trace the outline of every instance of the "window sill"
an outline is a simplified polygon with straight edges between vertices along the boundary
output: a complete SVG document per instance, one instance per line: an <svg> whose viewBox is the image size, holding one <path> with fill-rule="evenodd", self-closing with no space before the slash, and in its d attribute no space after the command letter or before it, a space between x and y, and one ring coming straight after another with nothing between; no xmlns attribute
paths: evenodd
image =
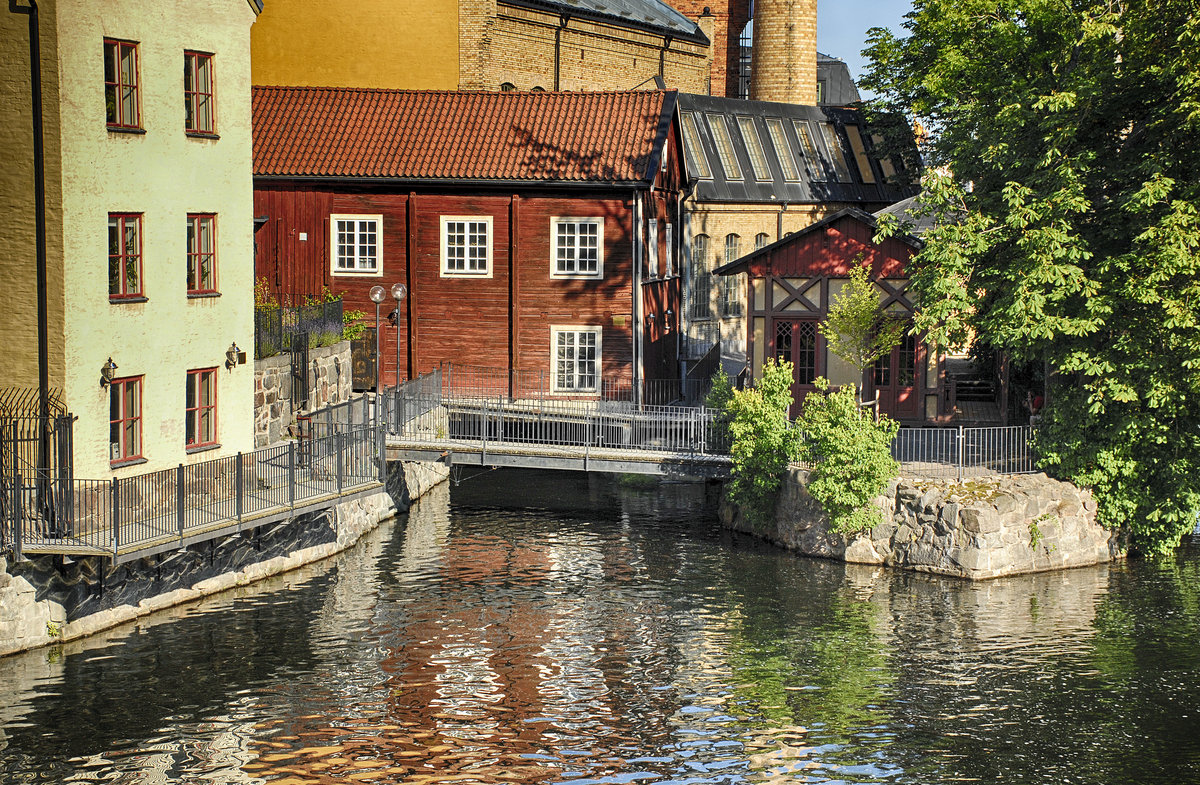
<svg viewBox="0 0 1200 785"><path fill-rule="evenodd" d="M219 135L214 132L210 132L189 130L185 130L185 135L190 138L214 140L219 140Z"/></svg>
<svg viewBox="0 0 1200 785"><path fill-rule="evenodd" d="M140 127L107 125L107 131L111 133L123 134L144 135L147 133L145 129Z"/></svg>
<svg viewBox="0 0 1200 785"><path fill-rule="evenodd" d="M213 442L215 443L211 443L189 446L185 448L185 453L189 455L218 449L223 445Z"/></svg>
<svg viewBox="0 0 1200 785"><path fill-rule="evenodd" d="M189 300L196 299L202 299L217 298L221 296L221 292L188 292L187 297Z"/></svg>
<svg viewBox="0 0 1200 785"><path fill-rule="evenodd" d="M147 463L148 459L141 457L133 457L110 462L110 468L115 470L116 469Z"/></svg>
<svg viewBox="0 0 1200 785"><path fill-rule="evenodd" d="M148 298L144 296L138 296L118 297L110 296L109 300L110 304L119 304L142 303L148 302Z"/></svg>

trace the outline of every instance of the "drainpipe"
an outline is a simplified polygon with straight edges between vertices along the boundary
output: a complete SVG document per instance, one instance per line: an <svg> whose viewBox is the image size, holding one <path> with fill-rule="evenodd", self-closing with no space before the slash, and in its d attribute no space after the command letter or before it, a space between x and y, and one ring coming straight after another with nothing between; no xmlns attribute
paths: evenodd
<svg viewBox="0 0 1200 785"><path fill-rule="evenodd" d="M665 80L665 55L669 48L673 40L672 36L665 36L663 47L660 51L658 75L660 79Z"/></svg>
<svg viewBox="0 0 1200 785"><path fill-rule="evenodd" d="M783 214L786 212L788 205L787 201L781 203L779 211L777 214L777 228L776 241L783 239Z"/></svg>
<svg viewBox="0 0 1200 785"><path fill-rule="evenodd" d="M30 77L34 167L37 304L38 334L39 396L39 416L41 420L38 463L39 497L44 503L47 498L44 494L49 475L49 436L46 430L49 416L48 343L48 314L44 155L42 91L40 53L39 9L36 0L29 0L29 9L18 8L10 2L10 12L27 14L29 19Z"/></svg>
<svg viewBox="0 0 1200 785"><path fill-rule="evenodd" d="M554 79L554 84L553 88L556 92L560 90L560 59L561 33L568 23L570 19L569 14L564 13L560 15L559 25L555 31Z"/></svg>
<svg viewBox="0 0 1200 785"><path fill-rule="evenodd" d="M634 403L639 406L641 402L640 382L642 377L643 347L641 272L643 257L642 236L643 238L641 192L635 191L632 196L633 206L633 230L632 234L633 248L633 278L632 282L633 296L632 336L634 347L633 378Z"/></svg>

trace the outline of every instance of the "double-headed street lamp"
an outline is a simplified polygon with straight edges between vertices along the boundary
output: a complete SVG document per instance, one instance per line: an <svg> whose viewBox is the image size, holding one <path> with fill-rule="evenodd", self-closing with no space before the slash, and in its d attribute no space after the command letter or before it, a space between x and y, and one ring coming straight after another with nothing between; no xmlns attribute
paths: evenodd
<svg viewBox="0 0 1200 785"><path fill-rule="evenodd" d="M391 294L396 303L396 308L393 312L393 322L396 329L395 351L396 357L395 374L396 386L399 387L400 383L400 335L401 319L400 304L406 296L408 292L407 285L397 282L391 286Z"/></svg>
<svg viewBox="0 0 1200 785"><path fill-rule="evenodd" d="M381 352L380 317L380 307L389 292L383 286L377 285L371 288L369 292L369 298L375 305L375 361L377 380L377 394L381 394L383 387L382 383L383 375L380 359ZM392 285L390 291L392 297L396 303L396 308L390 315L396 327L396 365L395 376L397 387L400 382L399 368L400 364L400 326L401 322L400 303L406 297L408 290L406 285L398 282Z"/></svg>

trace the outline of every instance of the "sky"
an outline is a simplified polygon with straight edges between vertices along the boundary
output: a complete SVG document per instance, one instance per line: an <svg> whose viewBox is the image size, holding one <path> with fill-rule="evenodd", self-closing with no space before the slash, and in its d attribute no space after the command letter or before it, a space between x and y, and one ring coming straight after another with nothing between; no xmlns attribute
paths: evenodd
<svg viewBox="0 0 1200 785"><path fill-rule="evenodd" d="M845 60L856 83L860 81L865 69L865 62L859 52L866 46L867 30L872 27L885 27L900 35L904 32L901 28L903 17L911 8L911 0L818 0L818 50L822 53ZM859 87L865 98L871 97Z"/></svg>

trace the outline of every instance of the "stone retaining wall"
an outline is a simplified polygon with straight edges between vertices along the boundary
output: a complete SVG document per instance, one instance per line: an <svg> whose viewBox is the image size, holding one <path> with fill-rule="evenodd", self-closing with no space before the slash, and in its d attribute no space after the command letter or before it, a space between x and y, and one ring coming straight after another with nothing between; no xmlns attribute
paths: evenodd
<svg viewBox="0 0 1200 785"><path fill-rule="evenodd" d="M295 415L349 400L352 394L351 351L349 341L343 341L330 346L309 349L309 402L302 411L292 403L291 354L285 353L255 360L255 448L279 442L295 422Z"/></svg>
<svg viewBox="0 0 1200 785"><path fill-rule="evenodd" d="M868 532L847 536L830 532L822 506L806 492L807 471L794 467L789 469L776 501L774 521L763 530L754 529L728 501L721 504L721 519L727 527L754 534L801 554L864 564L877 564L971 579L982 579L1097 564L1125 556L1124 537L1095 523L1095 504L1090 492L1040 474L974 478L965 482L897 479L875 503L882 513L882 522Z"/></svg>
<svg viewBox="0 0 1200 785"><path fill-rule="evenodd" d="M411 506L412 502L449 477L449 469L441 464L390 462L386 491L342 502L336 506L252 531L115 566L101 556L69 561L47 555L13 564L0 557L0 655L76 639L156 611L279 574L329 557L354 545L364 533Z"/></svg>

